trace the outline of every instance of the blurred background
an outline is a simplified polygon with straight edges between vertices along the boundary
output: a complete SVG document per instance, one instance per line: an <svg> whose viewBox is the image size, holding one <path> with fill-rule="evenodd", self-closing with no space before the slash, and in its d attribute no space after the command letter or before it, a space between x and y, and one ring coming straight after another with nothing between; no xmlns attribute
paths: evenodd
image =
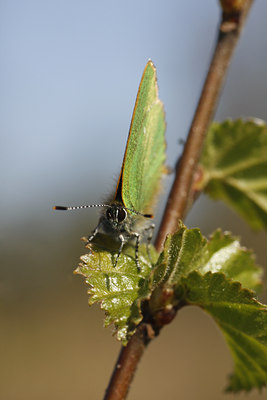
<svg viewBox="0 0 267 400"><path fill-rule="evenodd" d="M112 192L120 170L132 112L141 75L148 58L153 60L157 68L160 96L165 105L167 124L168 166L173 167L182 150L179 140L185 138L194 112L215 42L219 16L218 2L213 0L124 1L56 0L1 0L0 5L0 81L1 191L0 350L0 398L4 400L59 399L101 399L107 384L121 345L111 336L111 329L103 329L103 314L97 306L88 308L87 288L82 278L72 274L85 250L80 237L89 234L98 222L98 211L94 209L65 213L52 211L52 205L75 205L100 203ZM199 309L189 308L181 311L174 322L163 330L159 338L150 345L138 369L128 399L224 399L223 389L233 368L231 357L220 332L210 318ZM267 26L266 22L267 4L265 0L257 0L252 9L242 37L234 56L216 116L216 120L252 116L267 120ZM258 263L266 267L266 233L255 233L235 214L220 203L213 203L203 196L198 201L185 222L191 227L198 226L206 236L219 226L242 237L242 244L255 250ZM157 213L159 222L173 176L168 176L164 183L164 192ZM261 395L253 391L249 398L253 400L265 398L266 390ZM260 299L267 300L266 288ZM226 395L231 400L236 396ZM239 399L248 399L244 394Z"/></svg>

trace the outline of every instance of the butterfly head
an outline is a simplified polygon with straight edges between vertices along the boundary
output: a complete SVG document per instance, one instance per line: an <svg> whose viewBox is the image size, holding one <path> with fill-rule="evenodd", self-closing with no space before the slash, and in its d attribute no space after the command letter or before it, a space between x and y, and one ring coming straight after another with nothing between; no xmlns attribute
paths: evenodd
<svg viewBox="0 0 267 400"><path fill-rule="evenodd" d="M105 213L105 217L114 228L118 228L122 223L126 221L127 217L128 214L126 209L120 204L112 204L106 209Z"/></svg>

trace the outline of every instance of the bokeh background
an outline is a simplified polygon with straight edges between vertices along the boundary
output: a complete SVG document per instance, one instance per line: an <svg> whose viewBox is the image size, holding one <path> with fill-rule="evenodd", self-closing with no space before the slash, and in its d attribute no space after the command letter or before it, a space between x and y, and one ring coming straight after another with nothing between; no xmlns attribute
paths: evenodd
<svg viewBox="0 0 267 400"><path fill-rule="evenodd" d="M0 398L4 400L59 399L101 399L121 345L111 336L111 329L102 328L103 314L97 306L88 308L86 286L82 278L71 273L85 251L80 237L88 234L97 224L98 214L96 209L66 213L51 211L54 204L72 205L100 203L112 191L119 173L138 85L147 59L151 58L157 66L160 94L166 108L168 153L168 164L172 168L182 148L178 141L186 136L207 69L214 44L219 17L218 1L212 0L122 1L60 0L0 0L0 81L1 189L0 352ZM138 369L129 399L224 399L223 389L233 366L230 355L220 332L208 316L194 307L181 311L175 320L148 349ZM253 116L267 120L267 1L257 0L251 11L244 33L234 56L216 116L216 120ZM201 196L185 222L191 227L198 225L206 236L219 226L241 236L243 244L255 250L258 263L266 266L266 233L254 233L237 215L220 203L214 203ZM169 175L164 182L164 194L157 213L159 220L173 177ZM266 398L266 390L260 395L254 390L248 398L254 400ZM267 301L266 289L260 299ZM240 400L248 397L240 394ZM236 396L226 395L229 400Z"/></svg>

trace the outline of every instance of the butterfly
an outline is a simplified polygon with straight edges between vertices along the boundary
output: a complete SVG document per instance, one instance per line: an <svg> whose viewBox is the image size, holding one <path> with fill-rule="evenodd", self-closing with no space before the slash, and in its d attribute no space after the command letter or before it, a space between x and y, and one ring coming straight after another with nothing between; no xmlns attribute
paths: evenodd
<svg viewBox="0 0 267 400"><path fill-rule="evenodd" d="M125 244L135 239L135 256L137 268L140 269L139 254L139 244L142 239L146 239L148 247L152 238L154 226L151 222L153 207L160 188L162 176L166 171L165 163L166 155L165 131L166 127L163 103L159 101L156 68L150 59L146 65L140 83L133 113L125 152L121 170L114 197L110 204L102 204L71 207L55 206L55 210L72 210L93 207L104 207L103 212L96 227L88 238L88 243L92 242L98 233L110 235L118 241L120 245L115 262L116 266Z"/></svg>

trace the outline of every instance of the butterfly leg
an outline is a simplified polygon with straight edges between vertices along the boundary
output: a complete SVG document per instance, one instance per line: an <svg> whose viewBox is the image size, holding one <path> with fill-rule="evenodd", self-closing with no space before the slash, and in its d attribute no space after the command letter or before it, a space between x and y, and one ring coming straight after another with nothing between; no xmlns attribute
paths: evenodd
<svg viewBox="0 0 267 400"><path fill-rule="evenodd" d="M90 234L87 238L86 246L89 250L90 254L92 254L92 251L91 246L87 247L87 245L89 245L93 240L99 231L99 228L100 224L98 224L96 228L92 231L91 236Z"/></svg>
<svg viewBox="0 0 267 400"><path fill-rule="evenodd" d="M141 270L139 260L139 247L141 235L137 233L134 233L134 235L136 238L135 255L136 261L136 265L139 272Z"/></svg>
<svg viewBox="0 0 267 400"><path fill-rule="evenodd" d="M98 224L91 234L91 235L87 237L88 242L87 243L87 244L91 242L95 237L99 231L99 225L101 224Z"/></svg>
<svg viewBox="0 0 267 400"><path fill-rule="evenodd" d="M147 252L150 262L152 262L151 254L150 249L151 241L153 236L155 225L156 224L152 224L143 230L145 231L143 232L147 232L147 236L146 240L147 240L146 244Z"/></svg>
<svg viewBox="0 0 267 400"><path fill-rule="evenodd" d="M124 245L126 241L123 235L119 235L120 242L120 246L116 259L114 267L116 267L117 266L118 260L120 256Z"/></svg>

